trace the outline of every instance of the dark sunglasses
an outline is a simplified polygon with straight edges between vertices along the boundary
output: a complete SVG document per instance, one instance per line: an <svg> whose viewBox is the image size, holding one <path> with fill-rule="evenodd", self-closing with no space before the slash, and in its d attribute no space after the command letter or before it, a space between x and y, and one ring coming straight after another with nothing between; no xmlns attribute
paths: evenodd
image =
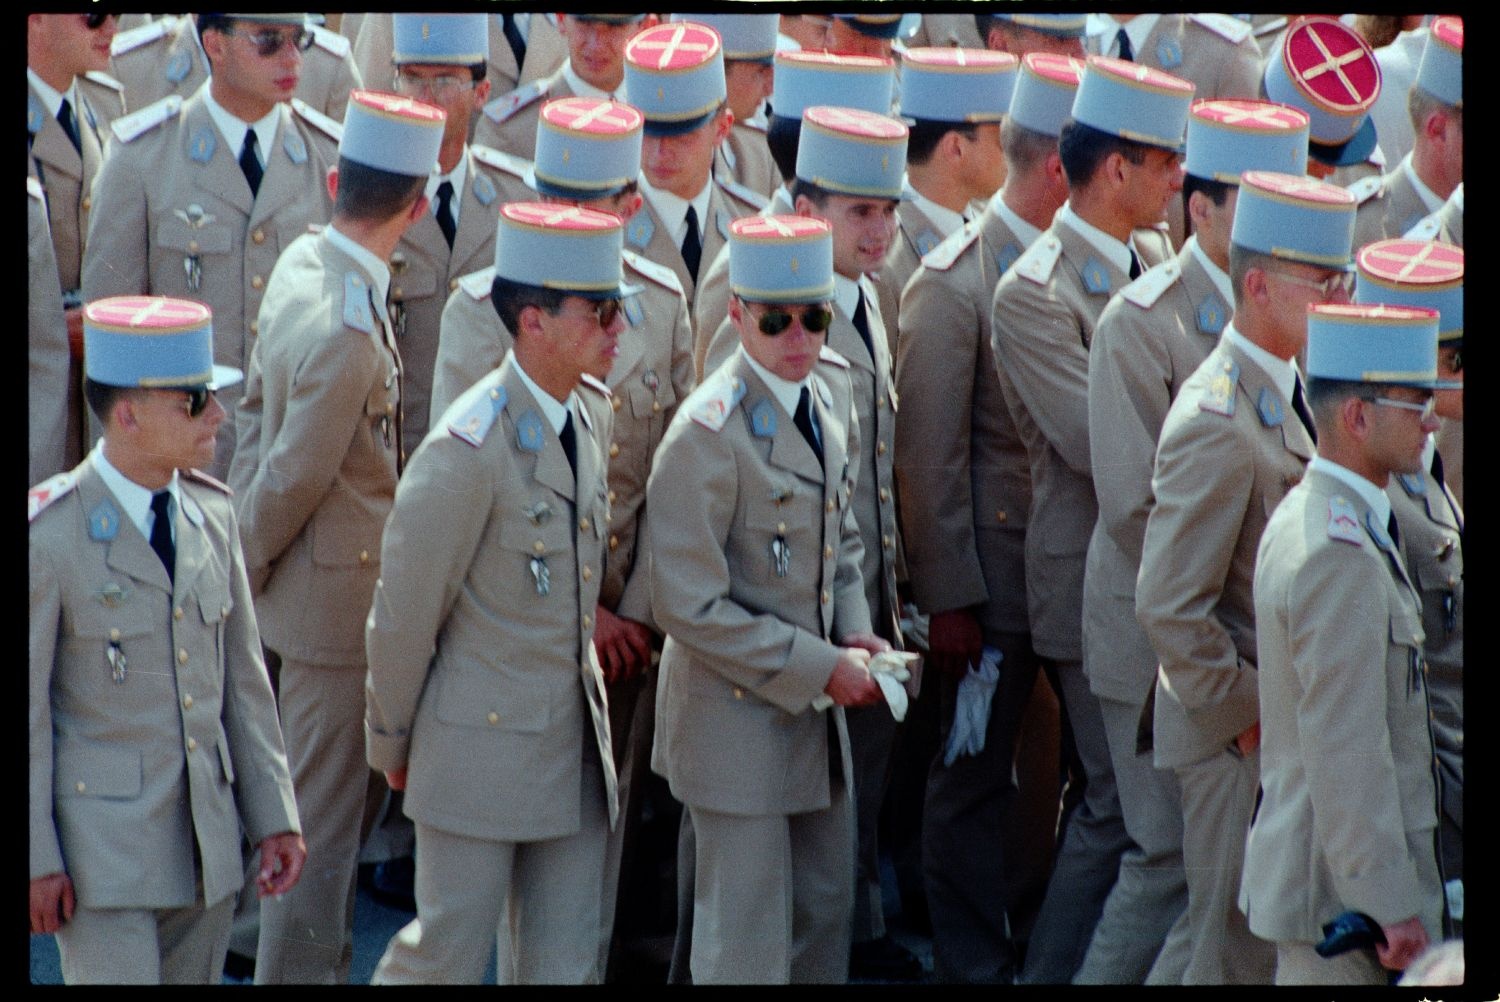
<svg viewBox="0 0 1500 1002"><path fill-rule="evenodd" d="M618 297L596 301L591 308L601 328L608 329L616 320L622 309L622 302Z"/></svg>
<svg viewBox="0 0 1500 1002"><path fill-rule="evenodd" d="M285 45L290 44L295 46L298 51L303 52L307 51L313 43L314 35L309 29L302 27L288 33L272 29L267 29L251 33L231 30L228 34L246 37L255 47L259 56L269 58L280 52Z"/></svg>
<svg viewBox="0 0 1500 1002"><path fill-rule="evenodd" d="M87 29L91 31L99 29L106 21L112 18L118 18L119 14L93 13L82 15Z"/></svg>
<svg viewBox="0 0 1500 1002"><path fill-rule="evenodd" d="M190 419L197 419L207 408L209 404L215 397L215 391L207 388L201 387L197 388L184 388L180 391L187 395L187 412Z"/></svg>
<svg viewBox="0 0 1500 1002"><path fill-rule="evenodd" d="M799 314L782 310L771 310L761 315L758 320L758 330L767 336L774 337L788 330L795 320L800 320L802 328L812 334L824 332L831 326L834 311L824 306L809 306Z"/></svg>

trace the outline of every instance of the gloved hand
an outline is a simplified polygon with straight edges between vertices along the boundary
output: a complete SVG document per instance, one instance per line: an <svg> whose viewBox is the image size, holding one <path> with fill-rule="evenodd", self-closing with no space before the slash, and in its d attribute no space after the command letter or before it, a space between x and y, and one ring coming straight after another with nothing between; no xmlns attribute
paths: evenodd
<svg viewBox="0 0 1500 1002"><path fill-rule="evenodd" d="M954 717L944 755L944 766L951 766L959 755L975 755L984 749L991 704L998 682L1002 653L996 647L984 646L978 668L971 664L969 672L961 679L957 691Z"/></svg>

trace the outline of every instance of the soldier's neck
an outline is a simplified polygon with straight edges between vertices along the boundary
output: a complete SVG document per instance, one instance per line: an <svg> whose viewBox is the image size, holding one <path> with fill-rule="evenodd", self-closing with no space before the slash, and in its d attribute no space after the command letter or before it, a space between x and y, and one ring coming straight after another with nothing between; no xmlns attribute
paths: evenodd
<svg viewBox="0 0 1500 1002"><path fill-rule="evenodd" d="M35 59L28 62L28 67L44 82L58 92L67 95L75 80L77 75L68 69L59 67L44 59Z"/></svg>
<svg viewBox="0 0 1500 1002"><path fill-rule="evenodd" d="M1008 175L1001 194L1001 200L1006 207L1039 230L1045 230L1050 227L1062 200L1048 194L1049 184L1044 172L1036 171L1030 175L1013 172Z"/></svg>
<svg viewBox="0 0 1500 1002"><path fill-rule="evenodd" d="M171 483L174 467L163 466L159 458L149 454L144 455L106 434L103 447L105 458L119 473L132 482L153 492L163 489Z"/></svg>
<svg viewBox="0 0 1500 1002"><path fill-rule="evenodd" d="M1110 193L1101 186L1085 186L1080 188L1071 188L1069 192L1069 203L1074 213L1086 222L1123 243L1127 243L1134 228L1133 221L1115 202Z"/></svg>
<svg viewBox="0 0 1500 1002"><path fill-rule="evenodd" d="M275 107L275 103L248 96L222 84L222 77L212 76L210 80L210 93L214 101L227 112L244 123L251 124L259 121L269 115Z"/></svg>

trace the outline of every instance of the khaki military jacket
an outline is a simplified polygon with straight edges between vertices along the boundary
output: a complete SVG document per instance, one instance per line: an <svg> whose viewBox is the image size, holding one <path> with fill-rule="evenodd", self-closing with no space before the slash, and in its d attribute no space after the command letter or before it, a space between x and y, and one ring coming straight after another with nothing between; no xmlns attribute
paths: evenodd
<svg viewBox="0 0 1500 1002"><path fill-rule="evenodd" d="M1163 13L1135 53L1134 61L1185 79L1195 85L1194 99L1260 99L1263 61L1250 24L1230 15L1218 14L1171 14ZM1090 50L1107 53L1113 46L1118 28L1113 28L1090 39Z"/></svg>
<svg viewBox="0 0 1500 1002"><path fill-rule="evenodd" d="M380 569L381 534L393 500L400 463L400 360L384 305L374 301L372 276L322 234L307 234L289 247L275 267L262 311L263 333L249 359L245 396L235 430L241 447L232 474L248 573L266 645L285 657L317 665L364 665L364 615Z"/></svg>
<svg viewBox="0 0 1500 1002"><path fill-rule="evenodd" d="M1088 437L1088 355L1096 320L1111 296L1127 284L1129 278L1068 224L1058 220L1001 276L992 301L992 347L997 365L1012 377L1006 403L1019 427L1023 411L1040 431L1038 448L1029 452L1033 495L1026 542L1027 586L1033 642L1038 655L1063 661L1081 661L1082 589L1087 542L1097 516ZM1137 230L1133 237L1144 268L1168 257L1167 239L1159 230Z"/></svg>
<svg viewBox="0 0 1500 1002"><path fill-rule="evenodd" d="M845 452L858 418L846 404L840 409L823 376L837 380L839 370L819 365L811 392L824 450L822 465L743 355L738 354L689 397L667 431L648 485L653 606L667 636L660 666L652 769L667 778L674 796L691 807L748 816L785 815L825 809L831 804L830 771L848 759L843 708L814 711L810 704L822 692L839 656L837 640L870 629L869 607L859 569L864 554L854 514L849 455ZM786 573L778 573L775 545L780 540Z"/></svg>
<svg viewBox="0 0 1500 1002"><path fill-rule="evenodd" d="M576 442L576 477L560 441L510 358L450 406L421 446L401 483L383 545L382 571L365 632L368 659L366 735L368 761L378 771L409 770L404 811L419 823L473 838L527 842L565 837L579 831L582 769L601 767L611 825L618 811L605 687L591 638L609 516L603 447L610 429L593 424L586 407L570 406ZM591 385L575 392L599 394Z"/></svg>
<svg viewBox="0 0 1500 1002"><path fill-rule="evenodd" d="M888 348L893 359L899 356L899 307L902 293L909 279L921 263L923 256L937 247L945 237L927 215L910 202L901 202L896 209L897 231L875 282L883 316L889 319L887 334L890 338Z"/></svg>
<svg viewBox="0 0 1500 1002"><path fill-rule="evenodd" d="M1270 514L1299 480L1313 453L1312 441L1298 417L1282 399L1269 373L1221 335L1221 341L1181 388L1169 411L1159 438L1151 488L1155 500L1147 521L1136 593L1136 613L1160 662L1155 685L1154 748L1157 767L1186 766L1221 753L1240 732L1259 720L1255 612L1252 589L1256 550Z"/></svg>
<svg viewBox="0 0 1500 1002"><path fill-rule="evenodd" d="M503 32L501 15L493 14L489 17L488 44L489 56L485 73L494 94L505 95L518 87L548 76L557 70L568 57L567 45L553 20L544 13L531 13L529 17L524 66L518 69L514 54ZM363 16L354 37L353 57L366 87L392 91L394 81L392 16L388 13L371 13Z"/></svg>
<svg viewBox="0 0 1500 1002"><path fill-rule="evenodd" d="M547 75L518 86L508 93L492 99L484 106L476 120L472 136L473 143L491 147L528 161L534 160L537 127L541 108L548 101L576 96L567 81L560 64Z"/></svg>
<svg viewBox="0 0 1500 1002"><path fill-rule="evenodd" d="M191 15L174 18L167 17L118 34L112 44L111 73L123 84L129 110L141 109L169 95L177 94L185 100L197 90L211 74ZM336 32L314 25L312 45L302 55L299 80L293 96L337 122L343 121L350 91L367 85L351 56L349 40Z"/></svg>
<svg viewBox="0 0 1500 1002"><path fill-rule="evenodd" d="M714 160L715 175L736 183L767 199L782 185L781 175L768 146L765 128L735 122L729 134L716 152Z"/></svg>
<svg viewBox="0 0 1500 1002"><path fill-rule="evenodd" d="M711 369L704 369L710 344L728 315L728 305L731 294L729 286L729 254L726 243L712 259L704 257L692 305L695 368L700 382ZM795 213L784 185L775 190L767 205L754 214L762 216Z"/></svg>
<svg viewBox="0 0 1500 1002"><path fill-rule="evenodd" d="M749 189L713 176L710 180L710 196L706 218L699 220L701 240L700 274L705 273L719 253L727 244L730 223L741 217L755 214L766 207L766 200ZM654 262L667 266L674 271L687 296L689 303L693 304L697 278L688 272L681 250L647 197L639 210L626 225L625 243L627 248Z"/></svg>
<svg viewBox="0 0 1500 1002"><path fill-rule="evenodd" d="M1371 177L1357 182L1349 188L1360 201L1356 216L1353 246L1359 248L1369 243L1384 239L1401 237L1418 225L1431 213L1407 173L1405 166L1409 161L1403 160L1392 170L1378 179Z"/></svg>
<svg viewBox="0 0 1500 1002"><path fill-rule="evenodd" d="M619 339L619 352L605 384L612 390L607 405L613 415L611 435L605 445L612 516L606 546L604 581L600 589L600 603L620 615L652 626L644 537L646 482L656 450L676 410L694 386L690 349L691 335L685 299L673 271L628 251L624 253L626 282L643 286L641 292L625 301L624 315L629 326ZM433 394L434 408L445 408L482 375L499 366L508 355L514 338L500 319L490 297L492 267L463 277L445 307Z"/></svg>
<svg viewBox="0 0 1500 1002"><path fill-rule="evenodd" d="M976 606L985 635L1029 633L1024 545L1032 492L1027 441L1040 450L1039 430L1024 409L1014 416L1005 406L1002 386L1011 376L996 365L991 344L991 297L999 278L1025 248L999 214L987 210L977 222L967 224L924 259L905 288L895 377L902 408L896 431L896 470L906 567L916 605L929 614Z"/></svg>
<svg viewBox="0 0 1500 1002"><path fill-rule="evenodd" d="M29 496L29 659L30 877L67 872L81 907L166 909L221 902L243 887L242 834L254 845L275 834L301 829L227 489L192 470L181 473L175 523L175 581L87 458L80 466L35 488Z"/></svg>
<svg viewBox="0 0 1500 1002"><path fill-rule="evenodd" d="M34 485L64 470L69 382L69 345L54 256L43 190L35 178L27 177L28 250L28 367L27 371L28 483Z"/></svg>
<svg viewBox="0 0 1500 1002"><path fill-rule="evenodd" d="M1099 513L1089 542L1084 579L1084 623L1089 679L1094 692L1117 701L1139 703L1152 688L1158 660L1136 617L1136 585L1147 521L1153 502L1151 482L1158 438L1173 400L1216 344L1233 308L1189 247L1129 285L1101 313L1089 354L1088 412L1091 466Z"/></svg>
<svg viewBox="0 0 1500 1002"><path fill-rule="evenodd" d="M103 162L108 125L95 108L93 95L82 95L74 111L83 152L74 148L57 119L50 115L28 80L28 175L38 178L46 194L46 204L61 290L77 290L80 286L84 251L93 203L92 186Z"/></svg>
<svg viewBox="0 0 1500 1002"><path fill-rule="evenodd" d="M1314 470L1288 496L1267 525L1256 563L1253 592L1260 652L1261 736L1260 778L1263 796L1247 841L1240 898L1252 931L1267 941L1312 943L1322 938L1321 926L1345 911L1363 912L1384 925L1418 915L1431 938L1441 938L1442 887L1434 854L1435 798L1432 743L1428 730L1428 689L1421 666L1423 636L1417 595L1389 538L1358 494L1330 474Z"/></svg>

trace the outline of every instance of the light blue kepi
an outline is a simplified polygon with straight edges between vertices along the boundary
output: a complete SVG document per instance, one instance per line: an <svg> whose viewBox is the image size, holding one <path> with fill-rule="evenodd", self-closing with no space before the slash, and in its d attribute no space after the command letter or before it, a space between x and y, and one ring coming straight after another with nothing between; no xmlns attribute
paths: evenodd
<svg viewBox="0 0 1500 1002"><path fill-rule="evenodd" d="M495 275L515 283L556 290L589 299L624 298L640 292L643 288L623 283L623 222L612 213L557 203L524 202L506 204L500 208L495 248Z"/></svg>
<svg viewBox="0 0 1500 1002"><path fill-rule="evenodd" d="M1309 178L1271 172L1247 171L1241 175L1238 200L1231 232L1231 245L1280 259L1352 272L1352 245L1357 199L1345 189Z"/></svg>
<svg viewBox="0 0 1500 1002"><path fill-rule="evenodd" d="M1097 55L1089 57L1074 99L1072 117L1080 123L1123 139L1180 152L1184 149L1186 127L1195 87L1191 82L1145 65Z"/></svg>
<svg viewBox="0 0 1500 1002"><path fill-rule="evenodd" d="M729 242L729 286L735 296L748 301L784 304L816 303L831 299L834 293L832 231L828 221L808 216L772 215L743 217L730 224Z"/></svg>
<svg viewBox="0 0 1500 1002"><path fill-rule="evenodd" d="M1438 315L1434 310L1378 304L1321 304L1308 309L1307 375L1314 378L1432 389L1461 389L1462 382L1437 379Z"/></svg>
<svg viewBox="0 0 1500 1002"><path fill-rule="evenodd" d="M344 121L344 130L339 146L339 156L375 169L412 177L427 176L435 169L447 113L439 107L407 97L378 91L354 90L350 94Z"/></svg>
<svg viewBox="0 0 1500 1002"><path fill-rule="evenodd" d="M393 41L392 62L397 65L422 64L470 66L487 63L489 52L489 33L487 16L483 14L399 14L393 14Z"/></svg>
<svg viewBox="0 0 1500 1002"><path fill-rule="evenodd" d="M239 383L244 378L240 369L214 364L212 314L207 305L191 300L136 295L98 299L86 305L83 312L85 375L95 382L118 387L205 389L216 390Z"/></svg>

